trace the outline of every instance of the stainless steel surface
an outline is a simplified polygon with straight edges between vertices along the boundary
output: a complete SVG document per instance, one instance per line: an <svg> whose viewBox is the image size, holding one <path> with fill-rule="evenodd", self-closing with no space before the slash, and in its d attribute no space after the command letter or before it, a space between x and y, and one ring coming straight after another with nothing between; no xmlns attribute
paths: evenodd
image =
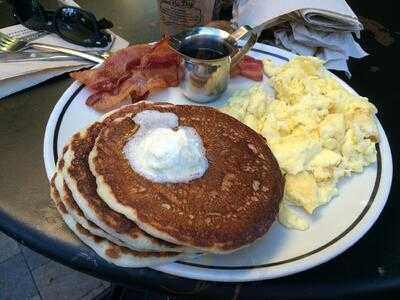
<svg viewBox="0 0 400 300"><path fill-rule="evenodd" d="M30 42L34 40L38 39L44 36L49 34L48 32L42 31L37 31L39 32L35 32L25 35L18 37L22 40L26 42Z"/></svg>
<svg viewBox="0 0 400 300"><path fill-rule="evenodd" d="M257 34L253 31L251 27L247 25L244 25L231 34L228 38L231 42L232 43L236 43L240 40L247 36L249 36L248 40L247 41L241 49L235 54L231 57L231 62L232 66L235 66L244 56L249 50L253 47L257 40Z"/></svg>
<svg viewBox="0 0 400 300"><path fill-rule="evenodd" d="M172 48L181 55L183 59L182 63L183 75L180 86L181 92L189 99L195 102L204 103L212 101L216 99L226 90L230 77L230 71L251 48L256 43L257 37L250 26L242 26L231 34L220 29L209 27L198 27L184 31L169 38L169 43ZM186 50L191 45L196 45L197 54L200 51L207 52L215 50L218 54L216 58L207 58L195 57ZM248 36L248 38L244 46L239 49L236 42Z"/></svg>
<svg viewBox="0 0 400 300"><path fill-rule="evenodd" d="M23 31L19 31L13 32L8 34L9 37L15 37L27 42L29 42L40 38L50 33L43 31L29 31L21 30Z"/></svg>
<svg viewBox="0 0 400 300"><path fill-rule="evenodd" d="M91 54L73 49L68 48L64 47L51 45L47 44L37 43L30 43L26 41L17 38L9 37L8 35L1 33L0 36L0 51L5 52L16 52L32 48L33 49L57 52L63 53L83 58L87 60L92 61L98 63L102 63L104 60L104 58L100 56L95 54Z"/></svg>
<svg viewBox="0 0 400 300"><path fill-rule="evenodd" d="M9 36L6 34L0 32L0 51L3 52L10 52L17 51L26 46L26 42L17 38Z"/></svg>
<svg viewBox="0 0 400 300"><path fill-rule="evenodd" d="M24 62L33 61L55 61L74 60L78 60L83 59L74 55L62 54L55 52L28 52L6 53L0 53L0 63ZM97 51L93 52L87 52L87 53L101 56L105 59L110 56L110 52L102 52Z"/></svg>
<svg viewBox="0 0 400 300"><path fill-rule="evenodd" d="M1 51L8 51L7 49L11 47L17 47L19 48L20 46L40 38L48 34L49 33L42 31L38 31L40 32L35 32L25 35L17 36L17 34L12 35L12 34L8 35L1 32L0 33L0 42Z"/></svg>
<svg viewBox="0 0 400 300"><path fill-rule="evenodd" d="M223 30L211 27L198 27L184 31L170 37L169 42L170 46L183 57L182 65L183 75L180 87L182 93L189 99L195 102L204 103L212 101L218 98L227 88L230 76L230 71L251 48L257 42L257 36L252 30L251 26L242 26L231 34ZM199 57L194 57L186 52L185 48L188 47L196 43L197 49L215 50L222 56L214 59L203 59ZM247 36L249 36L244 46L240 50L237 46L237 42ZM214 46L219 48L213 49Z"/></svg>
<svg viewBox="0 0 400 300"><path fill-rule="evenodd" d="M36 43L30 43L28 47L39 50L48 50L68 54L86 59L87 60L92 61L98 63L102 63L104 60L103 56L92 54L68 48L63 47L44 44Z"/></svg>

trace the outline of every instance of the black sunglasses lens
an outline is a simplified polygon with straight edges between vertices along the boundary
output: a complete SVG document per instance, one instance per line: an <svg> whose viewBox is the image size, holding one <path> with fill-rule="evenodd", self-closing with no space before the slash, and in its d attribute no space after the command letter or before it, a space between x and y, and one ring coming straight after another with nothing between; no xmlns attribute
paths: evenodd
<svg viewBox="0 0 400 300"><path fill-rule="evenodd" d="M68 38L72 40L78 40L82 41L92 36L96 31L96 26L95 22L90 15L83 11L73 8L64 8L56 15L56 25L59 31Z"/></svg>
<svg viewBox="0 0 400 300"><path fill-rule="evenodd" d="M34 14L34 12L33 1L25 0L21 0L23 1L10 1L10 2L13 6L14 12L16 16L16 17L20 19L20 21L24 22L31 18Z"/></svg>
<svg viewBox="0 0 400 300"><path fill-rule="evenodd" d="M111 38L108 34L100 32L97 25L97 22L93 15L87 12L80 9L69 7L65 7L58 12L55 20L56 26L60 34L66 39L71 41L82 45L104 47L110 42Z"/></svg>
<svg viewBox="0 0 400 300"><path fill-rule="evenodd" d="M14 14L18 21L23 24L27 27L36 30L42 30L46 27L49 20L50 15L44 9L40 4L38 0L15 0L10 2L13 7Z"/></svg>

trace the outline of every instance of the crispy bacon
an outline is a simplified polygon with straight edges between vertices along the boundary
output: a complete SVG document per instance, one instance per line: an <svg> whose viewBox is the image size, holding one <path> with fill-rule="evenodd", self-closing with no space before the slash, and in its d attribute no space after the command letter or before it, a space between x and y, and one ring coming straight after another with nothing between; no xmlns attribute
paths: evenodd
<svg viewBox="0 0 400 300"><path fill-rule="evenodd" d="M169 47L167 39L163 39L153 47L152 51L145 55L144 56L141 61L141 66L146 69L156 67L160 67L173 64L177 65L180 63L180 59L179 55Z"/></svg>
<svg viewBox="0 0 400 300"><path fill-rule="evenodd" d="M136 45L118 51L109 58L100 68L72 73L70 76L86 85L95 92L87 99L86 104L98 110L102 111L107 110L117 105L125 99L131 96L132 101L138 101L144 99L151 92L155 90L178 85L180 80L180 58L174 51L170 49L166 40L162 40L153 46L145 45Z"/></svg>
<svg viewBox="0 0 400 300"><path fill-rule="evenodd" d="M242 76L255 81L262 81L263 77L263 66L262 61L246 55L238 64L236 68L233 70L232 74L233 76L239 74Z"/></svg>
<svg viewBox="0 0 400 300"><path fill-rule="evenodd" d="M146 78L140 71L132 72L130 77L122 82L117 88L112 91L101 91L91 95L87 100L86 104L93 107L95 109L100 111L104 111L109 109L117 105L124 100L131 96L132 101L137 101L145 99L147 97L148 93L157 89L160 89L168 87L167 82L163 79L159 77Z"/></svg>
<svg viewBox="0 0 400 300"><path fill-rule="evenodd" d="M83 83L94 91L111 91L116 88L123 78L126 78L129 74L129 70L140 65L142 57L149 53L153 48L147 44L141 44L119 50L106 60L102 66L98 68L82 71L72 72L69 76Z"/></svg>
<svg viewBox="0 0 400 300"><path fill-rule="evenodd" d="M108 110L129 97L134 102L144 99L155 90L174 86L178 86L182 75L181 64L181 59L178 54L170 48L166 39L164 39L152 46L147 44L135 45L118 51L105 61L103 65L99 68L71 73L71 77L83 83L95 92L87 99L86 104L100 111ZM246 55L239 64L234 72L251 79L258 81L262 81L262 62Z"/></svg>

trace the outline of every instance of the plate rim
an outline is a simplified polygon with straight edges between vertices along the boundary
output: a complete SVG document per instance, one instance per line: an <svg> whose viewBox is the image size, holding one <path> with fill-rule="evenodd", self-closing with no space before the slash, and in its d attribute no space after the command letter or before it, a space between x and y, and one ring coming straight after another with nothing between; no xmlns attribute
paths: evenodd
<svg viewBox="0 0 400 300"><path fill-rule="evenodd" d="M369 230L379 216L387 200L392 180L392 159L386 135L378 119L376 118L381 140L377 146L379 161L377 165L377 177L369 201L360 214L342 233L318 248L301 255L280 262L253 266L237 266L233 267L223 266L210 266L185 262L177 262L152 268L156 270L179 276L193 279L232 282L239 282L260 280L276 278L300 272L321 264L333 258L352 246L356 242ZM85 86L75 81L62 95L53 109L46 126L43 149L43 156L47 175L50 180L52 173L52 166L57 156L57 141L58 133L62 120L62 116L66 111L69 105L79 94ZM251 51L278 58L287 61L296 55L292 53L275 47L257 43ZM349 85L336 76L332 74L344 87L352 93L356 93ZM318 260L309 260L317 255ZM386 155L382 158L382 151L386 151ZM383 169L383 159L386 163ZM204 274L206 269L210 274ZM336 245L336 248L329 248ZM375 210L370 209L374 206Z"/></svg>

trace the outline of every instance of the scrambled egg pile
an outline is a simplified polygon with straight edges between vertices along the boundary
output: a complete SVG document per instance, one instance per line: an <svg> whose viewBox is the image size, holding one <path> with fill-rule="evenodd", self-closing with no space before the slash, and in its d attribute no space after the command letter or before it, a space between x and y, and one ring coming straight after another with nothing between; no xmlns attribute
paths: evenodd
<svg viewBox="0 0 400 300"><path fill-rule="evenodd" d="M326 203L338 193L336 186L339 177L350 176L352 172L362 172L363 167L376 161L375 143L379 140L378 131L374 119L377 109L366 98L354 95L343 88L323 67L323 62L317 58L300 56L281 66L277 66L268 60L264 60L264 69L276 94L274 99L267 94L261 86L255 86L248 90L238 91L221 110L236 118L265 137L270 148L275 156L286 179L284 199L279 212L279 221L288 228L306 230L309 226L308 221L296 214L290 206L300 206L310 215L318 207Z"/></svg>

